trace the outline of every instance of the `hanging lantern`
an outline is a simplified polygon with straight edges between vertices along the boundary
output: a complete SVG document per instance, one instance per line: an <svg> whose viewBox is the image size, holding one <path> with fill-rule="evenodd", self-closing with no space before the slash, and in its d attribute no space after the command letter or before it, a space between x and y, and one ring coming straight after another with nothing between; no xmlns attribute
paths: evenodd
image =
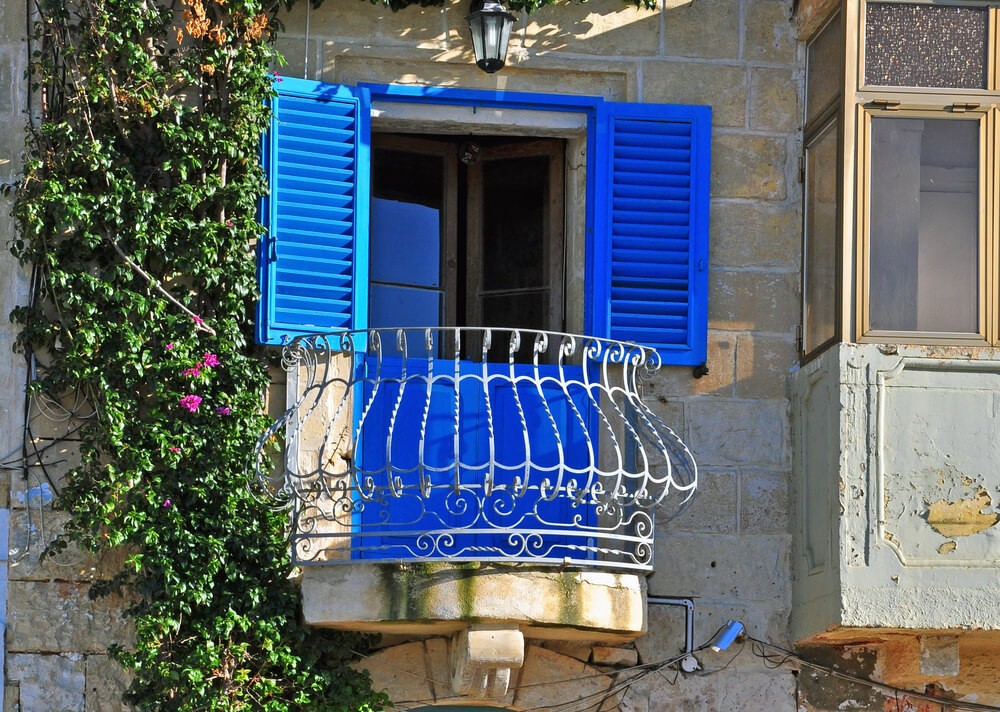
<svg viewBox="0 0 1000 712"><path fill-rule="evenodd" d="M469 24L477 66L487 73L493 73L501 69L505 64L508 44L513 23L516 19L498 0L474 0L466 19Z"/></svg>

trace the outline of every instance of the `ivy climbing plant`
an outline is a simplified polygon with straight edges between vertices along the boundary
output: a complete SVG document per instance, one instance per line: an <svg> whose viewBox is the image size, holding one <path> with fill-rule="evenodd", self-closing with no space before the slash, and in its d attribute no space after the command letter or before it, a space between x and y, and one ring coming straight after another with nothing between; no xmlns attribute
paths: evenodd
<svg viewBox="0 0 1000 712"><path fill-rule="evenodd" d="M266 362L251 342L258 201L266 188L258 155L267 122L276 10L256 0L181 0L178 6L147 0L42 0L37 7L31 70L38 118L29 129L27 160L13 210L21 228L12 252L33 271L31 302L12 313L20 327L18 347L38 364L29 393L46 398L82 397L92 413L79 427L80 462L67 476L59 500L71 519L57 549L72 541L94 550L117 548L127 553L125 568L112 579L96 583L91 593L123 592L134 624L134 640L111 650L134 676L126 698L143 710L356 710L381 707L387 701L371 691L366 675L347 666L359 642L351 636L310 630L297 621L298 591L290 580L284 515L259 502L247 483L256 437L267 427L263 399L269 381Z"/></svg>

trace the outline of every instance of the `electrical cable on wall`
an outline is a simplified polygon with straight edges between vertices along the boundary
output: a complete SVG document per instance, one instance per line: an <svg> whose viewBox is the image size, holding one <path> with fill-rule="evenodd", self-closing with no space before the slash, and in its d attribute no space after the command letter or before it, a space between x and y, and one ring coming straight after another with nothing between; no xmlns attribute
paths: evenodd
<svg viewBox="0 0 1000 712"><path fill-rule="evenodd" d="M662 660L621 669L614 673L621 678L606 689L564 702L532 707L520 708L521 712L594 712L602 708L608 699L627 693L635 684L652 674L656 674L670 684L676 684L679 677L703 677L724 672L747 647L744 641L749 641L752 654L761 659L765 667L772 670L791 665L809 668L898 697L904 695L910 698L933 703L950 712L1000 712L1000 707L980 703L952 700L897 687L868 678L843 672L832 667L807 660L793 651L748 635L740 622L731 620L718 629L709 639L691 652L700 652L715 647L723 634L740 628L738 632L729 640L729 644L736 642L739 646L722 666L693 673L683 673L675 668L675 676L671 679L665 677L662 671L677 665L686 657L686 653ZM448 690L451 684L354 652L361 658L431 683ZM590 674L517 686L518 690L577 682L607 676L606 672ZM438 699L397 700L405 704L436 704ZM721 653L727 646L719 646ZM581 702L588 702L583 706L579 706Z"/></svg>

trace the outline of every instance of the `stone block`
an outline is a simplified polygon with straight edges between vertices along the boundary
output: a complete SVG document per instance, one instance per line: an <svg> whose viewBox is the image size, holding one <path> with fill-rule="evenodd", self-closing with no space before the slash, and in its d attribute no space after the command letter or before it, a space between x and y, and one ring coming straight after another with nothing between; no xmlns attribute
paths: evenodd
<svg viewBox="0 0 1000 712"><path fill-rule="evenodd" d="M720 269L709 273L709 329L766 332L791 336L800 318L799 283L798 274L749 271L724 271Z"/></svg>
<svg viewBox="0 0 1000 712"><path fill-rule="evenodd" d="M685 646L686 624L685 619L686 609L682 606L661 604L648 601L648 633L634 642L641 663L645 664L672 659L683 653ZM695 640L692 645L697 645L702 640Z"/></svg>
<svg viewBox="0 0 1000 712"><path fill-rule="evenodd" d="M87 655L85 672L86 676L85 688L86 692L85 712L131 712L134 708L124 702L122 698L130 683L131 676L120 664L105 655Z"/></svg>
<svg viewBox="0 0 1000 712"><path fill-rule="evenodd" d="M24 72L26 68L26 46L22 43L16 44L0 44L0 113L22 117L23 101L25 89ZM0 181L10 181L20 171L20 162L15 160L23 147L23 135L20 130L6 131L6 136L0 149ZM9 143L13 140L19 144L15 153L11 155ZM18 122L17 129L22 128L24 122Z"/></svg>
<svg viewBox="0 0 1000 712"><path fill-rule="evenodd" d="M517 91L601 96L614 101L635 100L636 70L634 63L595 59L534 57L523 67L519 66L516 53L508 56L508 65L502 72L490 75L479 70L473 63L471 52L450 52L444 62L439 53L414 56L414 51L391 52L382 50L374 56L369 50L345 53L342 47L329 42L324 45L324 63L321 77L323 81L348 84L395 81L399 83L492 90L509 90L516 87Z"/></svg>
<svg viewBox="0 0 1000 712"><path fill-rule="evenodd" d="M12 510L9 547L10 557L9 572L12 580L63 581L80 581L96 577L109 577L120 571L124 565L125 553L107 550L96 556L87 553L72 545L62 552L42 559L42 554L46 548L61 532L68 517L66 513L50 509L23 508Z"/></svg>
<svg viewBox="0 0 1000 712"><path fill-rule="evenodd" d="M801 212L797 204L731 202L723 200L712 202L710 222L710 262L712 266L772 269L787 271L799 271L801 261Z"/></svg>
<svg viewBox="0 0 1000 712"><path fill-rule="evenodd" d="M683 104L711 104L714 126L743 128L746 123L747 87L747 73L745 67L732 65L653 61L643 64L643 99L648 102Z"/></svg>
<svg viewBox="0 0 1000 712"><path fill-rule="evenodd" d="M767 603L736 602L724 603L696 599L693 624L694 632L692 647L697 648L707 644L728 620L743 621L748 627L749 634L785 647L790 647L787 634L788 613L786 607L779 602ZM685 637L685 625L684 608L650 603L649 608L649 629L656 632L635 641L642 663L646 664L675 658L684 651ZM736 648L732 648L727 652L716 654L707 649L695 654L705 666L712 667L729 659ZM744 653L738 657L730 664L730 668L759 669L759 660Z"/></svg>
<svg viewBox="0 0 1000 712"><path fill-rule="evenodd" d="M684 414L684 402L673 396L669 392L663 393L664 389L654 383L646 385L646 394L643 401L659 419L684 441L686 434L686 422ZM690 369L678 367L678 369L690 373Z"/></svg>
<svg viewBox="0 0 1000 712"><path fill-rule="evenodd" d="M275 46L285 60L285 64L275 69L280 76L310 79L314 80L320 78L322 67L322 61L323 41L310 36L309 41L302 37L292 37L282 34L275 40Z"/></svg>
<svg viewBox="0 0 1000 712"><path fill-rule="evenodd" d="M740 531L747 533L783 533L788 530L787 516L789 511L789 474L764 473L743 471L741 475L741 492Z"/></svg>
<svg viewBox="0 0 1000 712"><path fill-rule="evenodd" d="M745 27L744 58L750 61L758 61L791 65L795 60L797 47L796 42L796 31L791 19L791 10L790 3L783 0L748 0L745 11Z"/></svg>
<svg viewBox="0 0 1000 712"><path fill-rule="evenodd" d="M10 501L12 508L31 508L37 510L51 508L53 502L62 483L62 479L50 469L52 483L39 468L30 468L26 480L19 472L11 480L11 486ZM41 441L37 447L41 447L46 441Z"/></svg>
<svg viewBox="0 0 1000 712"><path fill-rule="evenodd" d="M591 661L594 665L624 668L625 667L634 667L638 662L638 654L636 649L615 647L598 646L593 649Z"/></svg>
<svg viewBox="0 0 1000 712"><path fill-rule="evenodd" d="M668 596L697 597L722 601L740 601L743 606L752 600L772 604L785 603L790 585L789 562L789 537L785 535L760 535L756 536L676 534L669 539L669 545L658 545L655 550L655 572L648 581L650 596Z"/></svg>
<svg viewBox="0 0 1000 712"><path fill-rule="evenodd" d="M800 90L800 83L791 69L781 68L759 67L751 70L750 106L750 128L759 130L787 132L794 131L802 120L799 98Z"/></svg>
<svg viewBox="0 0 1000 712"><path fill-rule="evenodd" d="M711 472L701 469L698 474L699 478L698 487L694 495L675 516L669 518L657 513L658 534L670 534L678 532L694 532L699 533L710 532L729 534L737 532L737 524L739 493L739 480L736 474L724 472ZM670 536L664 536L657 541L657 545L670 545Z"/></svg>
<svg viewBox="0 0 1000 712"><path fill-rule="evenodd" d="M25 42L27 31L26 13L28 7L26 3L12 2L4 2L3 11L0 15L0 43L16 44Z"/></svg>
<svg viewBox="0 0 1000 712"><path fill-rule="evenodd" d="M514 33L528 50L537 53L565 52L577 54L608 56L643 56L656 54L659 49L659 12L638 7L615 0L593 0L586 3L560 4L544 7L528 16L523 16L523 21L515 25ZM459 31L464 38L467 33L464 21Z"/></svg>
<svg viewBox="0 0 1000 712"><path fill-rule="evenodd" d="M663 11L664 19L664 54L668 56L716 59L735 59L739 58L740 0L702 0L678 5L674 0L667 0L666 7Z"/></svg>
<svg viewBox="0 0 1000 712"><path fill-rule="evenodd" d="M729 133L714 136L712 150L712 174L711 195L716 198L753 198L776 201L784 200L787 194L786 173L788 154L786 139L766 136Z"/></svg>
<svg viewBox="0 0 1000 712"><path fill-rule="evenodd" d="M6 661L6 681L19 683L19 708L21 712L85 712L84 702L85 692L85 657L78 654L50 655L24 654L8 654Z"/></svg>
<svg viewBox="0 0 1000 712"><path fill-rule="evenodd" d="M554 641L544 641L543 646L560 654L566 656L585 662L589 661L591 656L592 648L589 644L573 641L564 641L552 640Z"/></svg>
<svg viewBox="0 0 1000 712"><path fill-rule="evenodd" d="M673 396L701 395L732 396L735 377L735 365L736 343L733 335L727 332L710 330L708 336L706 364L709 370L707 374L699 378L694 378L692 369L688 367L680 368L663 367L660 377L650 383L648 389L649 394L658 398L669 398Z"/></svg>
<svg viewBox="0 0 1000 712"><path fill-rule="evenodd" d="M436 700L440 700L452 696L453 692L450 685L451 669L451 659L449 647L449 639L441 637L436 637L424 640L428 663L427 669L430 673L432 691Z"/></svg>
<svg viewBox="0 0 1000 712"><path fill-rule="evenodd" d="M127 644L131 638L131 627L121 615L125 604L120 597L112 595L93 600L87 596L88 586L84 583L23 581L13 580L9 586L7 646L9 651L57 653L70 651L104 653L111 643Z"/></svg>
<svg viewBox="0 0 1000 712"><path fill-rule="evenodd" d="M716 710L767 710L771 712L796 712L796 678L793 670L788 667L780 667L774 670L763 672L742 671L727 677L724 684L719 684Z"/></svg>
<svg viewBox="0 0 1000 712"><path fill-rule="evenodd" d="M590 708L607 693L612 683L612 678L598 673L595 669L577 660L534 645L529 645L526 650L525 661L519 675L518 686L512 705L518 709L532 709L553 706L564 706L567 700L581 700L580 710Z"/></svg>
<svg viewBox="0 0 1000 712"><path fill-rule="evenodd" d="M395 12L379 3L373 4L362 2L340 2L325 4L318 8L312 8L305 4L298 5L282 17L285 27L284 37L305 37L307 25L310 37L318 39L334 39L339 43L361 44L369 46L394 45L445 48L448 41L463 41L458 33L449 29L448 14L465 16L468 12L467 3L452 0L439 7L421 7L414 5Z"/></svg>
<svg viewBox="0 0 1000 712"><path fill-rule="evenodd" d="M446 564L421 563L411 566L356 564L332 567L307 567L302 576L302 603L304 620L309 624L355 630L440 634L443 625L453 633L470 621L514 621L533 626L534 637L554 637L542 631L560 631L561 636L575 629L587 629L587 638L577 634L577 639L629 639L644 632L644 579L632 574L615 574L597 571L569 571L497 570L490 567L460 568Z"/></svg>
<svg viewBox="0 0 1000 712"><path fill-rule="evenodd" d="M797 355L794 339L790 336L739 335L736 340L736 396L740 398L768 400L774 400L787 397L789 379L792 367L797 364Z"/></svg>
<svg viewBox="0 0 1000 712"><path fill-rule="evenodd" d="M664 684L663 679L650 676L650 684L645 693L648 712L680 712L709 710L721 712L735 712L749 708L722 708L718 704L719 693L718 689L722 684L719 676L704 676L678 677L675 685ZM664 671L665 676L670 672Z"/></svg>
<svg viewBox="0 0 1000 712"><path fill-rule="evenodd" d="M688 428L687 444L701 468L743 466L767 467L784 470L788 468L789 458L787 404L783 402L728 401L717 399L698 399L687 404Z"/></svg>
<svg viewBox="0 0 1000 712"><path fill-rule="evenodd" d="M382 650L362 660L355 665L368 670L372 681L372 688L377 691L391 691L394 700L421 701L431 702L435 699L431 687L431 681L427 679L426 649L423 642L413 642Z"/></svg>

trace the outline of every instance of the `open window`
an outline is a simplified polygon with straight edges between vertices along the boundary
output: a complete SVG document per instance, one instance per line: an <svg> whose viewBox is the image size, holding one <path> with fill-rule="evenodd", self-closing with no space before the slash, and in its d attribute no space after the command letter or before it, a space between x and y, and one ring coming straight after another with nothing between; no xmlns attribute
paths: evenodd
<svg viewBox="0 0 1000 712"><path fill-rule="evenodd" d="M586 118L588 167L585 203L571 208L586 215L584 283L584 331L589 335L645 344L657 349L664 364L699 365L705 362L707 334L709 165L711 118L710 107L612 103L597 98L402 87L349 88L284 78L278 89L265 158L271 187L264 211L268 232L260 247L261 299L257 322L260 342L282 344L298 335L324 331L368 328L371 167L371 98L416 104L573 113ZM485 290L473 308L488 311L496 304Z"/></svg>
<svg viewBox="0 0 1000 712"><path fill-rule="evenodd" d="M557 139L507 138L476 136L429 137L373 133L369 327L486 326L555 331L565 331L563 292L565 261L563 233L564 192L564 141Z"/></svg>

